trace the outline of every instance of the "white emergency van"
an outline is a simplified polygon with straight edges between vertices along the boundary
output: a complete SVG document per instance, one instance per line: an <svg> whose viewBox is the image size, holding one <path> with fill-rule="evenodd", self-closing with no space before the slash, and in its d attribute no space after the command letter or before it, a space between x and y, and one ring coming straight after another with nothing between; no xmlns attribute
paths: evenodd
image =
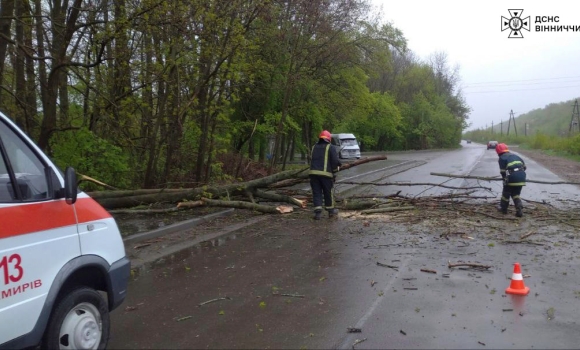
<svg viewBox="0 0 580 350"><path fill-rule="evenodd" d="M125 298L130 271L130 262L126 256L122 239L115 221L109 213L85 193L78 191L75 170L69 167L63 174L40 149L7 117L0 113L0 349L24 348L40 346L44 349L101 349L106 347L109 337L109 312L119 306Z"/></svg>
<svg viewBox="0 0 580 350"><path fill-rule="evenodd" d="M358 159L361 157L360 148L358 143L354 134L348 133L340 133L336 134L331 134L331 144L335 146L338 152L339 158L343 159L354 158Z"/></svg>

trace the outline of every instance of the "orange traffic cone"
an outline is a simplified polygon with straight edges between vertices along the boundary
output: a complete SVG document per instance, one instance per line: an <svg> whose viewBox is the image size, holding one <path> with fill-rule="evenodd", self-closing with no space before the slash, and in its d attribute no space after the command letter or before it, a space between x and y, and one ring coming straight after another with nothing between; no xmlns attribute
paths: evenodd
<svg viewBox="0 0 580 350"><path fill-rule="evenodd" d="M509 286L505 291L507 294L526 295L528 294L530 289L524 285L524 281L522 276L520 264L516 262L514 265L514 271L511 280L510 288Z"/></svg>

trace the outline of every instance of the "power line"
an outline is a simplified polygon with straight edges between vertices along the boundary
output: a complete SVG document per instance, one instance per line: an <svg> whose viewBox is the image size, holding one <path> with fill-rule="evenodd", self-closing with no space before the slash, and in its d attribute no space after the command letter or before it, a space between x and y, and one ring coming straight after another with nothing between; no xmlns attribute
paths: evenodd
<svg viewBox="0 0 580 350"><path fill-rule="evenodd" d="M545 90L550 89L574 88L579 87L580 87L580 85L573 85L571 86L551 87L540 88L532 89L525 89L505 90L498 90L478 91L474 91L470 92L468 91L464 92L464 94L468 94L487 93L495 93L508 92L529 91Z"/></svg>
<svg viewBox="0 0 580 350"><path fill-rule="evenodd" d="M524 80L511 80L501 81L481 82L471 83L467 85L493 84L502 83L504 83L527 82L532 81L553 80L562 79L575 79L580 78L580 76L571 76L569 77L565 77L545 78L530 79Z"/></svg>
<svg viewBox="0 0 580 350"><path fill-rule="evenodd" d="M479 89L484 88L505 87L514 86L525 85L532 85L551 84L572 83L580 82L580 80L570 80L568 81L563 81L565 82L560 81L546 82L537 82L533 83L529 82L523 83L510 83L498 84L494 86L472 86L468 85L462 88L469 89Z"/></svg>

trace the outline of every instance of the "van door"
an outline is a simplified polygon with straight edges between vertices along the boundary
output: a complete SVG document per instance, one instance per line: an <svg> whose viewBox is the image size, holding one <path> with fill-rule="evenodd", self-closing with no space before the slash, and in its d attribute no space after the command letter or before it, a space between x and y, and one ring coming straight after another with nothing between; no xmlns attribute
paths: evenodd
<svg viewBox="0 0 580 350"><path fill-rule="evenodd" d="M63 197L63 180L50 162L11 122L0 116L0 325L0 344L28 333L32 330L37 321L54 278L65 263L80 254L76 215L73 206L66 203Z"/></svg>

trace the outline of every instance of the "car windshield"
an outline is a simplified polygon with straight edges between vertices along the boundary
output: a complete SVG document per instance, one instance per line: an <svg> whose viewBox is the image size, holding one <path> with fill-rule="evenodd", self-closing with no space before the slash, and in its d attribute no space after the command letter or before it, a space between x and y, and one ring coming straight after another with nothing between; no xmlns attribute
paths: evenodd
<svg viewBox="0 0 580 350"><path fill-rule="evenodd" d="M356 139L341 139L341 145L344 146L356 146L358 145Z"/></svg>

